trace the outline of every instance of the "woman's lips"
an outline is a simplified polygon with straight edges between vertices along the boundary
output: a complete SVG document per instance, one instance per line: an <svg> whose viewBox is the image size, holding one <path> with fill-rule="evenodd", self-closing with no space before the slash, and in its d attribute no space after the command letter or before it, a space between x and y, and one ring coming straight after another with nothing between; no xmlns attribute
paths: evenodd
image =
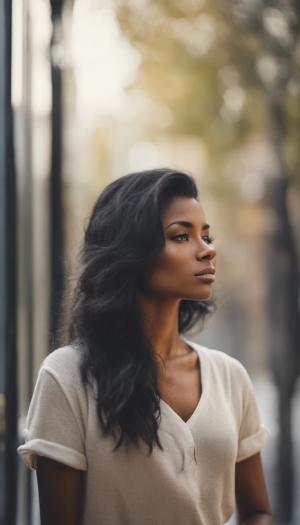
<svg viewBox="0 0 300 525"><path fill-rule="evenodd" d="M201 282L211 283L215 281L215 275L210 273L206 273L206 274L199 275L195 275L195 276L197 279L203 281Z"/></svg>

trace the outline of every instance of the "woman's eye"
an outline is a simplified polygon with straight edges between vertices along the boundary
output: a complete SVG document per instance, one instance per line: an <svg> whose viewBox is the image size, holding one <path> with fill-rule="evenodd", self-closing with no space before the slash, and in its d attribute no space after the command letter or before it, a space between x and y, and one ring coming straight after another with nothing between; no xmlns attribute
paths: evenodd
<svg viewBox="0 0 300 525"><path fill-rule="evenodd" d="M213 243L214 239L215 241L214 237L207 235L208 236L204 236L203 239L207 244L209 244Z"/></svg>
<svg viewBox="0 0 300 525"><path fill-rule="evenodd" d="M172 237L172 240L178 241L180 242L189 240L189 234L185 233L180 233L182 234L178 234ZM213 243L214 239L214 237L207 235L208 236L203 236L202 239L208 244L209 244Z"/></svg>
<svg viewBox="0 0 300 525"><path fill-rule="evenodd" d="M183 233L176 235L172 237L172 240L176 240L180 241L184 240L188 240L189 237L187 233Z"/></svg>

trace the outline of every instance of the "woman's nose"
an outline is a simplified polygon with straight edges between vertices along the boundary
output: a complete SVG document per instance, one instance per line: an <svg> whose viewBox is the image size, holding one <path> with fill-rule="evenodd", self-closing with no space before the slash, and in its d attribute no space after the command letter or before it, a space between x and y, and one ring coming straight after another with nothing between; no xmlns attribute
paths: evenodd
<svg viewBox="0 0 300 525"><path fill-rule="evenodd" d="M211 260L216 257L216 250L213 246L205 243L201 246L203 247L198 251L197 255L197 259L199 260L208 259L206 260Z"/></svg>

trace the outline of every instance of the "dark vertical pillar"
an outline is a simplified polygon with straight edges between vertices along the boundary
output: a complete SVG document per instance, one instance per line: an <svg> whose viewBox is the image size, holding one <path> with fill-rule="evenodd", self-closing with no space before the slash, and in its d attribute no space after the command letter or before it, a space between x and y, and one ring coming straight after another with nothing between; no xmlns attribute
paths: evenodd
<svg viewBox="0 0 300 525"><path fill-rule="evenodd" d="M54 348L59 342L59 336L58 332L64 283L63 252L63 213L62 190L62 148L63 132L62 128L63 124L62 115L62 76L57 50L59 49L61 37L61 19L63 4L63 0L51 0L52 33L51 44L51 71L52 93L51 138L52 136L51 163L50 190L50 246L51 266L50 270L51 274L50 293L50 347Z"/></svg>
<svg viewBox="0 0 300 525"><path fill-rule="evenodd" d="M1 515L0 524L15 525L16 516L17 470L17 395L16 372L16 234L16 201L13 141L13 120L11 102L11 46L12 24L12 0L5 0L0 3L0 390L3 420L1 426L1 447L0 458L1 464L0 511Z"/></svg>
<svg viewBox="0 0 300 525"><path fill-rule="evenodd" d="M269 292L270 338L270 346L271 364L273 375L278 391L278 422L279 426L277 464L277 487L275 517L278 523L290 523L293 519L293 510L295 502L295 476L294 455L292 435L292 424L298 424L292 421L292 405L295 388L300 372L300 323L299 300L299 266L295 240L292 228L288 204L289 174L285 159L284 148L287 129L286 114L282 98L272 99L268 93L271 136L278 172L269 182L268 193L268 198L274 219L274 227L269 236L268 265Z"/></svg>
<svg viewBox="0 0 300 525"><path fill-rule="evenodd" d="M18 272L18 313L25 303L27 308L23 314L23 320L19 326L19 334L18 355L26 356L26 369L19 368L18 373L27 376L28 394L28 403L31 397L34 379L33 373L34 367L34 272L35 266L33 244L33 197L34 193L32 163L32 54L30 2L26 0L23 4L22 15L23 34L22 51L22 69L23 101L20 111L22 116L18 124L18 130L19 142L15 141L17 187L18 233L18 251L19 255ZM25 472L26 485L22 485L22 480L18 477L18 486L20 497L23 491L23 501L24 507L17 507L17 519L21 512L22 520L22 525L30 525L32 517L32 474L24 465L18 464ZM19 401L24 396L20 384ZM23 444L23 436L19 436L20 444ZM22 160L20 166L20 156ZM20 155L21 151L25 153Z"/></svg>

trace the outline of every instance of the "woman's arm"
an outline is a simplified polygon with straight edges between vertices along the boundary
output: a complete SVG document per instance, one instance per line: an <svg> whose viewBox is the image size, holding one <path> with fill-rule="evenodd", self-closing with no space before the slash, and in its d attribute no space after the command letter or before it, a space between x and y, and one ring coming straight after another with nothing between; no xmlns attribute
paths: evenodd
<svg viewBox="0 0 300 525"><path fill-rule="evenodd" d="M266 487L260 453L258 453L242 461L236 463L235 478L235 487L236 499L239 517L239 525L269 525L273 523L271 510Z"/></svg>
<svg viewBox="0 0 300 525"><path fill-rule="evenodd" d="M40 507L41 525L81 525L84 496L84 481L85 475L84 471L78 470L42 456L38 456L37 461L37 475Z"/></svg>

